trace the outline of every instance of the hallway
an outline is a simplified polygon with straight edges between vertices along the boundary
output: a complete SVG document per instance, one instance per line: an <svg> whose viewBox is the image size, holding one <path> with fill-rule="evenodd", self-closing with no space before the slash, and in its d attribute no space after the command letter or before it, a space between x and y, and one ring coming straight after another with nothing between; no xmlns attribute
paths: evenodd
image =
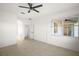
<svg viewBox="0 0 79 59"><path fill-rule="evenodd" d="M0 48L0 55L5 56L75 56L79 55L79 52L72 51L67 49L62 48L52 45L44 43L39 41L33 40L28 40L28 39L23 41L17 42L19 43L11 46L9 46L2 48Z"/></svg>

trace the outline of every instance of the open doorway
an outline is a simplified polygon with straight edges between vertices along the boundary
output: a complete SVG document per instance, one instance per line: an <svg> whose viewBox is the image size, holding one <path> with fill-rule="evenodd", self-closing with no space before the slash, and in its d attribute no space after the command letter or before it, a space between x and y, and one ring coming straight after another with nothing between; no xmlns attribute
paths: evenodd
<svg viewBox="0 0 79 59"><path fill-rule="evenodd" d="M25 22L25 23L21 20L19 20L17 21L18 25L18 40L30 39L34 39L34 25L30 19L29 22ZM27 23L28 23L28 24L27 25Z"/></svg>
<svg viewBox="0 0 79 59"><path fill-rule="evenodd" d="M25 39L34 39L34 25L32 24L28 25L24 25L24 29L25 35Z"/></svg>

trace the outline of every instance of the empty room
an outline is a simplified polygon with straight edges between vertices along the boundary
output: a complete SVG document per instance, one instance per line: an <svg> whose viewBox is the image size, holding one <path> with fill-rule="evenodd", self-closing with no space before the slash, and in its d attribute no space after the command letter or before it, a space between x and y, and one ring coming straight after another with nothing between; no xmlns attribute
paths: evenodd
<svg viewBox="0 0 79 59"><path fill-rule="evenodd" d="M79 3L0 3L0 56L79 56Z"/></svg>

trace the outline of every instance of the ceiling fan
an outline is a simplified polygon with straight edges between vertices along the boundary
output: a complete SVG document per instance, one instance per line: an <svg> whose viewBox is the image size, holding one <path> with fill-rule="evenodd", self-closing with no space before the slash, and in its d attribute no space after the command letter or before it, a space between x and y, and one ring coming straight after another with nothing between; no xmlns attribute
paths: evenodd
<svg viewBox="0 0 79 59"><path fill-rule="evenodd" d="M29 7L23 6L17 6L21 8L25 8L29 9L28 12L29 14L32 9L34 11L38 13L40 12L34 8L38 8L44 6L42 4L34 6L33 5L32 3L28 3Z"/></svg>

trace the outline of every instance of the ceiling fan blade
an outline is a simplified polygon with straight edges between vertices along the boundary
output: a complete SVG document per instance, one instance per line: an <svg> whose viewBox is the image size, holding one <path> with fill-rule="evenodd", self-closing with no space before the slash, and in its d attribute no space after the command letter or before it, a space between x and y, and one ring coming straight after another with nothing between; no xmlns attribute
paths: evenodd
<svg viewBox="0 0 79 59"><path fill-rule="evenodd" d="M33 8L33 10L37 12L38 13L40 12L38 11Z"/></svg>
<svg viewBox="0 0 79 59"><path fill-rule="evenodd" d="M30 13L30 10L27 12Z"/></svg>
<svg viewBox="0 0 79 59"><path fill-rule="evenodd" d="M32 3L28 3L29 7L32 7Z"/></svg>
<svg viewBox="0 0 79 59"><path fill-rule="evenodd" d="M36 8L44 6L42 4L40 5L35 6L32 8Z"/></svg>
<svg viewBox="0 0 79 59"><path fill-rule="evenodd" d="M17 6L23 8L28 8L29 10L29 7L21 6Z"/></svg>

